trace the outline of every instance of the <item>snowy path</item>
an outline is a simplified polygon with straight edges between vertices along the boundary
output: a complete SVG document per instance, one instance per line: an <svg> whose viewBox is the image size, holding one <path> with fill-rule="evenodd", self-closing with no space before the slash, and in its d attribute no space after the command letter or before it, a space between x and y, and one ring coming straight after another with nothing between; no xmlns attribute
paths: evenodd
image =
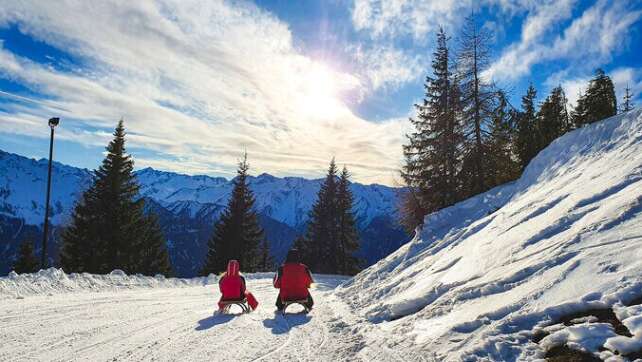
<svg viewBox="0 0 642 362"><path fill-rule="evenodd" d="M0 360L54 360L58 361L79 360L105 361L110 360L190 360L269 361L276 360L317 361L353 359L358 352L344 337L338 338L346 324L334 315L339 303L330 292L342 280L321 276L314 291L316 307L309 315L297 314L299 306L291 307L293 313L284 317L275 313L273 303L277 293L267 278L248 280L248 286L262 304L254 313L242 315L213 315L218 293L215 285L99 292L79 292L28 297L24 299L0 300Z"/></svg>

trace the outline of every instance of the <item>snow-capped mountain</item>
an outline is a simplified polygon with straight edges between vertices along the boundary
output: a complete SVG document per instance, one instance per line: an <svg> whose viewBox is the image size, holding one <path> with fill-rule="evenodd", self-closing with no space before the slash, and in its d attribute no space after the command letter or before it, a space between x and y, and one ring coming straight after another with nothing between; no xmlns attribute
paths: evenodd
<svg viewBox="0 0 642 362"><path fill-rule="evenodd" d="M145 168L136 172L141 188L141 195L148 200L148 208L158 213L167 238L173 261L179 275L191 276L201 263L207 240L211 234L213 224L225 207L233 187L232 181L219 177L191 176ZM17 242L26 238L40 241L38 233L44 217L44 193L47 175L47 161L31 159L0 150L0 243L1 260L0 273L6 273L17 247ZM311 180L295 177L278 178L265 173L249 179L249 183L256 196L256 207L271 244L272 251L276 258L281 259L295 237L304 230L308 219L308 213L314 202L322 180ZM397 248L400 244L397 240L405 235L395 221L398 189L380 185L365 185L353 183L351 187L354 194L356 214L360 230L368 235L368 241L360 253L370 264ZM69 222L70 213L82 192L90 184L92 175L89 170L54 163L51 202L53 212L51 221L54 226L63 226Z"/></svg>
<svg viewBox="0 0 642 362"><path fill-rule="evenodd" d="M642 235L642 108L583 127L560 137L533 159L519 179L427 216L424 229L411 241L392 254L359 274L338 291L354 313L368 322L350 330L351 334L377 335L376 331L384 331L378 343L436 360L528 361L562 353L552 348L583 350L585 361L598 354L603 359L622 361L638 359L642 348Z"/></svg>
<svg viewBox="0 0 642 362"><path fill-rule="evenodd" d="M214 178L207 176L189 176L146 168L135 173L141 184L141 195L153 199L174 212L188 212L194 216L208 204L225 205L232 191L233 183L223 178ZM290 177L280 178L264 173L255 177L249 176L249 185L255 194L257 211L293 228L300 228L308 221L308 213L314 202L322 180L310 180L298 177ZM368 225L375 217L383 215L396 215L397 189L376 184L368 185L353 183L351 188L354 194L355 204L354 210L360 226Z"/></svg>

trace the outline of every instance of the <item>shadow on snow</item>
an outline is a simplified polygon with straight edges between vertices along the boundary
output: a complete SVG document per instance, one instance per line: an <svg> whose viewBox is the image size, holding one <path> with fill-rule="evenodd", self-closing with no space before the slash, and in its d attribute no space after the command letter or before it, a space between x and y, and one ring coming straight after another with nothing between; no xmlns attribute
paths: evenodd
<svg viewBox="0 0 642 362"><path fill-rule="evenodd" d="M268 328L270 328L273 334L283 334L289 332L291 328L308 323L311 319L311 317L303 312L297 313L287 313L284 315L279 312L275 312L273 319L266 319L263 321L263 325Z"/></svg>

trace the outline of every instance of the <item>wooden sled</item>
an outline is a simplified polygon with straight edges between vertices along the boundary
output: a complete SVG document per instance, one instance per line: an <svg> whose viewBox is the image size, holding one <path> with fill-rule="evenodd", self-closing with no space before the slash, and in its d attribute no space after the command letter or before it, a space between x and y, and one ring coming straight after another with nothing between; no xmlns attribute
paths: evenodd
<svg viewBox="0 0 642 362"><path fill-rule="evenodd" d="M228 300L220 301L220 304L222 304L224 308L220 309L219 308L219 313L223 313L224 314L228 313L230 309L233 305L237 305L241 308L243 313L248 313L252 310L249 305L246 299L242 299L244 300Z"/></svg>
<svg viewBox="0 0 642 362"><path fill-rule="evenodd" d="M304 307L306 313L310 312L310 308L307 307L308 300L306 299L302 299L300 300L294 300L282 301L283 305L283 309L281 311L282 314L285 314L286 310L290 305L294 304L298 304Z"/></svg>

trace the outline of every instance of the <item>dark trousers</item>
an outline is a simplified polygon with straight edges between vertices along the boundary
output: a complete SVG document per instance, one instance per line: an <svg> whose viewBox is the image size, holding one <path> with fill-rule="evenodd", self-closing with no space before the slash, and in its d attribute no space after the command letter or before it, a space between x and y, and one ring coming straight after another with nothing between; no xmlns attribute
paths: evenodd
<svg viewBox="0 0 642 362"><path fill-rule="evenodd" d="M311 309L313 306L314 302L312 297L311 294L308 294L307 300L304 304L307 309ZM275 304L278 310L282 310L284 307L284 305L282 301L281 300L280 296L277 296L276 302Z"/></svg>

